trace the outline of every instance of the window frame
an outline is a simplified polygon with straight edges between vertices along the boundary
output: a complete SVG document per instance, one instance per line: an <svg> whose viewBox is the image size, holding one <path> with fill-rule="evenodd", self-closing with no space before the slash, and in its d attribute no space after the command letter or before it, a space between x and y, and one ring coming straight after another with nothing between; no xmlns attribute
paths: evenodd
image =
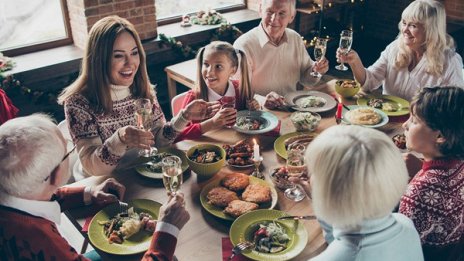
<svg viewBox="0 0 464 261"><path fill-rule="evenodd" d="M11 56L11 57L25 54L44 50L62 46L71 44L73 43L72 32L70 22L68 9L67 5L66 0L60 0L61 4L62 15L65 27L66 37L56 40L49 41L41 43L33 44L26 46L3 50L2 53L7 56Z"/></svg>
<svg viewBox="0 0 464 261"><path fill-rule="evenodd" d="M243 2L242 4L238 4L216 9L215 10L219 12L224 13L240 10L248 8L247 7L247 0L243 0ZM176 16L172 16L167 18L157 19L157 23L159 27L160 26L175 23L180 22L182 19L182 15L178 15ZM194 13L190 13L189 15L196 14Z"/></svg>

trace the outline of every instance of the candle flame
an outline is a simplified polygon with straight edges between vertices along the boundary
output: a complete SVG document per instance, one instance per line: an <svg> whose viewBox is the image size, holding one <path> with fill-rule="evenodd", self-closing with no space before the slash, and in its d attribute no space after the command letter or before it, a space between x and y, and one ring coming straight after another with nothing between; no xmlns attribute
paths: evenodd
<svg viewBox="0 0 464 261"><path fill-rule="evenodd" d="M253 139L254 144L256 145L257 144L256 139Z"/></svg>
<svg viewBox="0 0 464 261"><path fill-rule="evenodd" d="M338 101L341 105L342 102L341 97L338 97Z"/></svg>

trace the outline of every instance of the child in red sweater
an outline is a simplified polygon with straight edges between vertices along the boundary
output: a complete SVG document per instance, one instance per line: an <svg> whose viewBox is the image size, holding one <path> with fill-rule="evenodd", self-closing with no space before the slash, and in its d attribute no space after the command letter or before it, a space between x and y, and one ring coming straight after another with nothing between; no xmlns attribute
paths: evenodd
<svg viewBox="0 0 464 261"><path fill-rule="evenodd" d="M413 99L411 103L411 117L402 125L405 130L407 148L423 155L422 169L414 175L409 184L406 192L401 199L399 211L412 219L420 235L425 259L430 260L461 260L464 256L464 120L464 89L452 87L436 87L432 88L424 88ZM409 161L413 160L420 161L413 156L408 154Z"/></svg>
<svg viewBox="0 0 464 261"><path fill-rule="evenodd" d="M230 43L219 41L214 41L199 50L197 57L198 68L197 81L195 88L187 93L181 108L186 107L189 103L196 99L201 99L212 102L218 101L224 104L225 99L231 97L235 101L234 108L224 106L210 119L200 122L194 122L188 125L181 134L177 137L176 141L187 139L194 139L211 130L234 124L236 119L236 112L247 107L254 110L260 109L257 101L253 99L249 81L247 60L244 52L234 48ZM230 79L236 72L240 68L241 77L240 82ZM239 67L239 54L241 57Z"/></svg>

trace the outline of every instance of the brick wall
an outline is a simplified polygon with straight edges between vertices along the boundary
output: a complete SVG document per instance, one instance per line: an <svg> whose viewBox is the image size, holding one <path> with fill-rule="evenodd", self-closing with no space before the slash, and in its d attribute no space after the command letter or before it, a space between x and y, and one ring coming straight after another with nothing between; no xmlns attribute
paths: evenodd
<svg viewBox="0 0 464 261"><path fill-rule="evenodd" d="M75 45L83 49L85 46L88 32L95 22L104 17L111 15L117 15L127 19L134 25L142 40L146 39L155 38L157 35L157 29L155 7L155 0L67 0L68 9L72 31L73 39Z"/></svg>
<svg viewBox="0 0 464 261"><path fill-rule="evenodd" d="M448 18L462 22L464 22L464 1L460 0L445 0L444 2Z"/></svg>

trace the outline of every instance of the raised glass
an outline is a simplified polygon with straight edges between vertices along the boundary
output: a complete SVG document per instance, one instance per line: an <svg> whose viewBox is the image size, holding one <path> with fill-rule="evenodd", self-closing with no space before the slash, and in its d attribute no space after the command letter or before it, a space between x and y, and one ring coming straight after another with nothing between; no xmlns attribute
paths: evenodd
<svg viewBox="0 0 464 261"><path fill-rule="evenodd" d="M326 53L327 44L327 40L323 38L317 38L316 41L314 48L314 57L317 62L321 61L325 55ZM320 72L313 71L310 75L318 78L322 77L322 74L318 73Z"/></svg>
<svg viewBox="0 0 464 261"><path fill-rule="evenodd" d="M340 38L339 47L343 54L347 54L351 49L353 38L353 32L349 30L343 30L341 33ZM342 62L338 65L334 67L339 70L344 71L348 70L348 67L343 64L345 63Z"/></svg>
<svg viewBox="0 0 464 261"><path fill-rule="evenodd" d="M174 196L180 188L183 182L182 167L181 168L182 163L181 159L177 156L167 156L163 158L162 163L163 179L163 183L166 189L170 194Z"/></svg>

